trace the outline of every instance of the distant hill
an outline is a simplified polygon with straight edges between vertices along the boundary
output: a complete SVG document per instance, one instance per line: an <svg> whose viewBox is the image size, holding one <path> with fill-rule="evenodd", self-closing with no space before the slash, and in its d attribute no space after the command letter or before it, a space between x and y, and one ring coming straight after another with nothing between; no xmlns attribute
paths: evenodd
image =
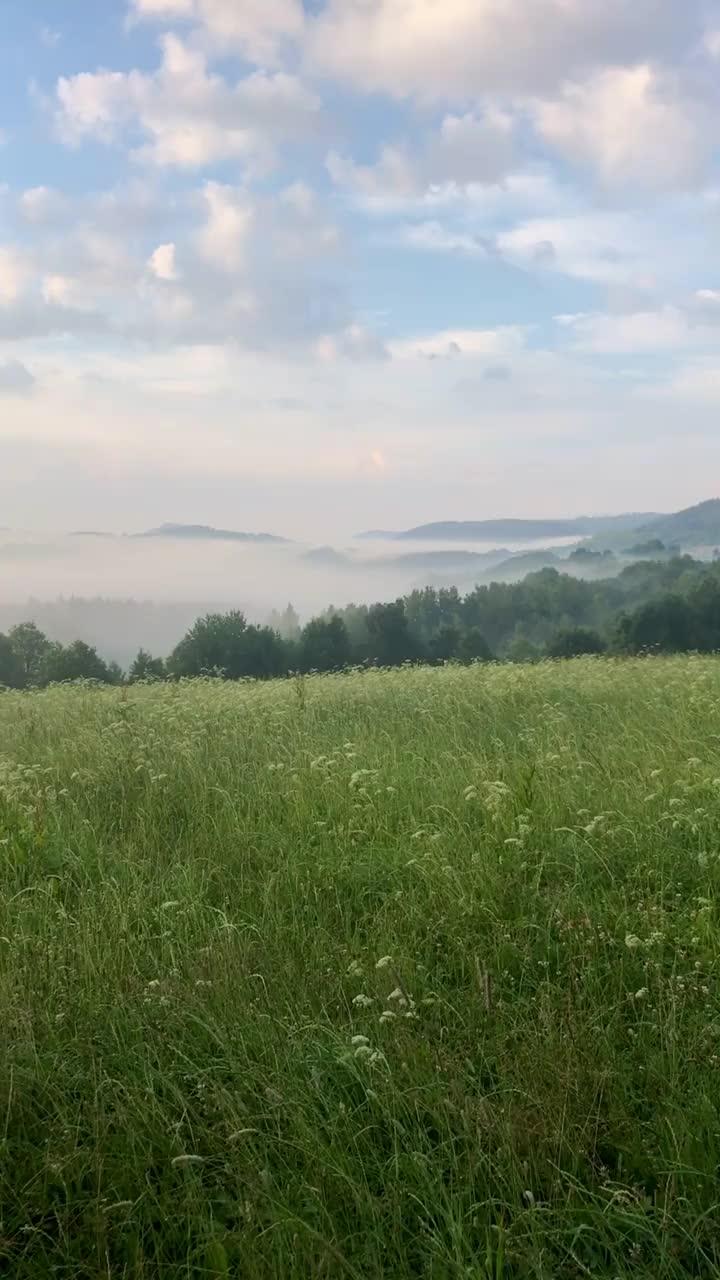
<svg viewBox="0 0 720 1280"><path fill-rule="evenodd" d="M444 521L421 525L405 531L371 531L357 536L363 539L385 539L399 541L415 540L436 541L486 541L499 540L513 542L563 537L587 537L604 530L634 531L650 521L664 518L652 513L626 513L613 516L581 517L566 519L503 519L476 521Z"/></svg>
<svg viewBox="0 0 720 1280"><path fill-rule="evenodd" d="M147 538L165 538L214 541L220 540L256 543L288 543L287 539L268 533L253 533L225 530L203 525L191 525L166 523L161 526L133 536Z"/></svg>
<svg viewBox="0 0 720 1280"><path fill-rule="evenodd" d="M529 574L537 572L544 568L555 567L559 565L567 566L568 560L563 560L550 550L539 550L513 556L494 566L486 575L486 580L509 582L520 581Z"/></svg>
<svg viewBox="0 0 720 1280"><path fill-rule="evenodd" d="M395 556L384 557L371 561L365 561L365 565L437 569L467 569L473 567L483 568L512 556L512 552L505 548L496 551L480 552L469 551L458 548L453 550L410 552Z"/></svg>
<svg viewBox="0 0 720 1280"><path fill-rule="evenodd" d="M637 528L644 538L659 538L665 543L678 544L684 547L695 547L720 545L720 499L714 498L700 503L671 515L657 517Z"/></svg>
<svg viewBox="0 0 720 1280"><path fill-rule="evenodd" d="M321 546L323 547L314 548L304 553L302 559L309 563L329 567L353 567L353 561L345 554L329 546Z"/></svg>

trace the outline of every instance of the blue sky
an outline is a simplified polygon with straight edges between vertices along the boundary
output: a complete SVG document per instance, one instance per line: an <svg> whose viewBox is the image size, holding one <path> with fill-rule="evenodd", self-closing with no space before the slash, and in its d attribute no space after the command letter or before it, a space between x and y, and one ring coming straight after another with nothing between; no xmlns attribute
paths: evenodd
<svg viewBox="0 0 720 1280"><path fill-rule="evenodd" d="M720 188L719 141L720 9L712 0L320 0L33 0L4 0L0 76L0 524L25 526L134 528L168 519L281 529L299 536L440 519L679 507L716 493L720 445Z"/></svg>

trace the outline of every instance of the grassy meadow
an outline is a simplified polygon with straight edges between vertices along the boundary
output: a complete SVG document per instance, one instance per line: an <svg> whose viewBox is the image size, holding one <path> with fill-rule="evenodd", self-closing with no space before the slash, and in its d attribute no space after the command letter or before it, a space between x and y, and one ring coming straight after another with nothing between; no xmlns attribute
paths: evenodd
<svg viewBox="0 0 720 1280"><path fill-rule="evenodd" d="M113 689L68 686L0 696L0 1271L11 1277L165 1278L496 1280L593 1276L659 1280L720 1276L720 660L683 657L368 672L256 684L197 682Z"/></svg>

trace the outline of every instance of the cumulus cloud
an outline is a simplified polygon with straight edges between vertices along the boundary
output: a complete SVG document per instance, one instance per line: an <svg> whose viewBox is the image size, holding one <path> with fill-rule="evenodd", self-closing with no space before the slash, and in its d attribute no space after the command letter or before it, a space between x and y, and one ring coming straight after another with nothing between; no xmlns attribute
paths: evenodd
<svg viewBox="0 0 720 1280"><path fill-rule="evenodd" d="M452 330L442 331L428 336L395 341L389 344L393 357L400 360L478 358L505 356L520 351L525 343L525 329L521 326L504 326L496 329L478 330Z"/></svg>
<svg viewBox="0 0 720 1280"><path fill-rule="evenodd" d="M27 273L24 256L17 247L0 245L0 306L11 304L17 298Z"/></svg>
<svg viewBox="0 0 720 1280"><path fill-rule="evenodd" d="M202 197L206 212L206 219L195 237L200 257L222 270L237 272L246 264L249 239L254 220L254 211L251 200L246 193L216 182L207 182L203 190Z"/></svg>
<svg viewBox="0 0 720 1280"><path fill-rule="evenodd" d="M635 66L606 68L585 82L564 84L560 97L535 104L534 115L541 138L570 158L592 169L608 184L675 186L698 181L717 135L709 109L682 94L676 78L661 74L645 62Z"/></svg>
<svg viewBox="0 0 720 1280"><path fill-rule="evenodd" d="M375 332L356 322L335 335L326 335L320 338L316 345L316 351L321 360L327 362L334 362L341 359L349 359L355 361L383 361L390 358L390 354L383 340Z"/></svg>
<svg viewBox="0 0 720 1280"><path fill-rule="evenodd" d="M436 191L450 184L465 186L476 183L491 184L506 176L516 164L519 154L516 133L516 117L510 111L489 105L484 111L445 115L436 130L428 131L423 144L414 146L404 143L388 144L382 147L377 163L370 165L357 165L346 156L331 151L327 159L328 172L337 185L368 201L391 202L395 199L419 196L428 191Z"/></svg>
<svg viewBox="0 0 720 1280"><path fill-rule="evenodd" d="M0 363L0 395L14 395L23 396L28 395L33 391L35 384L35 378L25 365L16 359Z"/></svg>
<svg viewBox="0 0 720 1280"><path fill-rule="evenodd" d="M434 0L329 0L308 28L307 49L310 62L366 90L386 92L394 96L457 101L494 93L519 95L552 92L563 80L583 77L588 71L607 64L629 65L641 58L680 56L695 45L703 33L704 0L688 0L681 5L672 0L560 0L445 0L441 5Z"/></svg>
<svg viewBox="0 0 720 1280"><path fill-rule="evenodd" d="M113 335L116 342L141 339L171 346L227 342L260 350L292 348L311 356L321 338L335 344L335 359L382 359L382 344L367 326L358 326L347 279L340 231L310 187L298 181L272 193L209 180L186 193L167 192L164 207L160 195L141 184L96 196L66 198L59 217L31 221L32 235L21 252L11 245L0 250L0 337L10 340L61 334L85 341L90 334ZM27 220L26 202L22 194L4 208L8 220Z"/></svg>
<svg viewBox="0 0 720 1280"><path fill-rule="evenodd" d="M138 20L157 21L182 20L196 25L211 47L226 52L230 50L239 52L252 61L268 65L275 62L282 47L286 42L300 37L304 29L305 17L302 0L131 0L133 16Z"/></svg>
<svg viewBox="0 0 720 1280"><path fill-rule="evenodd" d="M58 79L56 94L56 126L59 137L68 145L76 145L89 137L109 144L121 140L138 128L147 140L135 153L137 158L161 167L196 168L236 157L262 169L272 165L278 145L307 136L318 123L320 99L296 77L284 72L255 71L231 84L209 69L203 52L184 43L177 35L167 34L161 38L162 62L156 73L101 70Z"/></svg>
<svg viewBox="0 0 720 1280"><path fill-rule="evenodd" d="M560 272L576 279L604 285L646 289L656 284L656 274L668 256L663 228L650 225L646 217L615 210L576 213L518 220L513 226L498 231L496 237L497 251L508 261L519 266Z"/></svg>
<svg viewBox="0 0 720 1280"><path fill-rule="evenodd" d="M573 344L578 350L600 354L614 354L661 351L671 351L689 345L693 337L688 317L679 307L668 305L654 311L631 312L627 314L591 313L561 316L557 317L558 323L572 335Z"/></svg>
<svg viewBox="0 0 720 1280"><path fill-rule="evenodd" d="M448 253L456 253L472 257L486 258L495 252L495 246L491 236L485 234L448 227L437 221L426 221L401 228L397 238L398 242L410 248L427 252Z"/></svg>
<svg viewBox="0 0 720 1280"><path fill-rule="evenodd" d="M176 248L173 242L157 246L151 255L148 264L150 269L157 279L165 281L175 281L178 276L176 264Z"/></svg>

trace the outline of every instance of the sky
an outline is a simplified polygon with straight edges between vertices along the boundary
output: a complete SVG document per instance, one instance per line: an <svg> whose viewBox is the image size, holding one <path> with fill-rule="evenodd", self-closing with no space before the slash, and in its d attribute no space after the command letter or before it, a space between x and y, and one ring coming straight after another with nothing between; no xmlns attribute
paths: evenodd
<svg viewBox="0 0 720 1280"><path fill-rule="evenodd" d="M720 493L720 4L715 0L198 0L4 0L0 46L0 525L15 528L136 530L174 520L318 539L437 520L675 509Z"/></svg>

